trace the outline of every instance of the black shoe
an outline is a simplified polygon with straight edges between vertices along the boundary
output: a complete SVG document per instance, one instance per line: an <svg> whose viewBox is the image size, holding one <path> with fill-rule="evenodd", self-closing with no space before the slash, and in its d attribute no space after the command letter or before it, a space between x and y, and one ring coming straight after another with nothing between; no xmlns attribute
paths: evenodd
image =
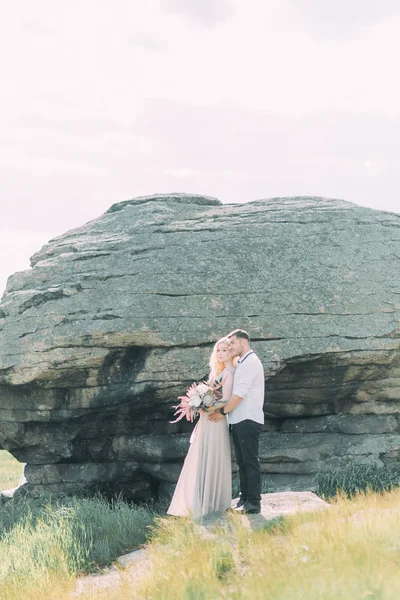
<svg viewBox="0 0 400 600"><path fill-rule="evenodd" d="M253 504L247 501L242 507L239 511L243 514L260 514L261 510L261 508L259 504Z"/></svg>
<svg viewBox="0 0 400 600"><path fill-rule="evenodd" d="M236 510L243 507L246 502L246 500L244 498L240 497L238 501L234 507L235 511Z"/></svg>

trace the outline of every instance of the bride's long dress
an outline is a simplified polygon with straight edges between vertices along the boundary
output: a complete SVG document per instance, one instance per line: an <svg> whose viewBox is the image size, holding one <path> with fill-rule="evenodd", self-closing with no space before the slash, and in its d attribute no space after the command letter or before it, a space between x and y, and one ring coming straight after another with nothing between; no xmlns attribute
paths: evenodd
<svg viewBox="0 0 400 600"><path fill-rule="evenodd" d="M197 424L191 436L189 449L177 483L171 503L167 512L171 515L178 516L189 516L196 519L213 512L225 510L231 506L232 492L231 459L231 453L228 422L226 417L216 422L209 421L207 414L201 413ZM229 399L231 394L234 368L224 370L223 376L226 382L223 387L223 399Z"/></svg>

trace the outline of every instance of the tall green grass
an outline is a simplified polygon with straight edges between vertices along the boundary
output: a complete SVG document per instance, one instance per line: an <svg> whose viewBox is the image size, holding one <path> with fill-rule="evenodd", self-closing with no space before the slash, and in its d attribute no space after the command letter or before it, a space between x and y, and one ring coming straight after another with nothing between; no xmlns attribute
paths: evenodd
<svg viewBox="0 0 400 600"><path fill-rule="evenodd" d="M368 491L379 492L390 491L400 486L400 465L395 465L391 467L379 467L372 465L349 464L347 467L317 474L314 480L316 492L320 496L328 499L334 497L339 493L343 493L349 497L351 497L359 493Z"/></svg>
<svg viewBox="0 0 400 600"><path fill-rule="evenodd" d="M110 502L100 497L92 499L72 498L54 499L49 497L38 500L11 500L0 507L0 578L1 600L33 599L38 595L42 600L52 598L57 599L62 597L62 590L68 590L77 575L95 570L100 566L107 565L119 555L144 543L149 533L149 527L154 521L156 515L155 511L145 507L130 505L120 499ZM55 581L58 587L58 596L54 596Z"/></svg>
<svg viewBox="0 0 400 600"><path fill-rule="evenodd" d="M62 497L55 498L50 495L38 499L18 498L2 501L0 505L0 600L63 600L75 586L75 580L78 575L91 572L111 563L118 555L142 545L149 535L149 528L158 513L154 508L129 504L120 498L109 501L99 496L94 498ZM22 472L22 464L17 461L6 451L0 451L0 490L16 487Z"/></svg>

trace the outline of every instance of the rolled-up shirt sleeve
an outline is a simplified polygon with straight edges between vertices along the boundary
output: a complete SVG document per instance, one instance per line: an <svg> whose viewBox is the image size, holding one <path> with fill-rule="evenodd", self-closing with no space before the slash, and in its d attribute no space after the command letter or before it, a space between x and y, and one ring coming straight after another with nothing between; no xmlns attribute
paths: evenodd
<svg viewBox="0 0 400 600"><path fill-rule="evenodd" d="M251 362L245 362L240 366L240 370L235 375L233 389L233 395L243 398L247 395L252 385L255 375L254 369L251 368Z"/></svg>

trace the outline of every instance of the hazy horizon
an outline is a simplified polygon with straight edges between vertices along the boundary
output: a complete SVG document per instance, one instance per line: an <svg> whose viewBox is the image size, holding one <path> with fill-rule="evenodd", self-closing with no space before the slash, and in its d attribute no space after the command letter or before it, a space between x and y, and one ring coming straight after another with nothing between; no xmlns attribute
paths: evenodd
<svg viewBox="0 0 400 600"><path fill-rule="evenodd" d="M49 0L21 1L5 8L0 26L2 73L0 161L0 188L2 192L2 221L0 227L0 293L4 290L7 276L29 267L29 257L52 238L97 217L115 203L138 196L180 191L217 197L225 204L275 197L316 196L341 199L378 210L400 212L400 83L395 75L400 47L400 5L394 0L338 0L334 3L317 3L312 0L212 0L190 3L185 0L114 0L75 0L63 5Z"/></svg>

